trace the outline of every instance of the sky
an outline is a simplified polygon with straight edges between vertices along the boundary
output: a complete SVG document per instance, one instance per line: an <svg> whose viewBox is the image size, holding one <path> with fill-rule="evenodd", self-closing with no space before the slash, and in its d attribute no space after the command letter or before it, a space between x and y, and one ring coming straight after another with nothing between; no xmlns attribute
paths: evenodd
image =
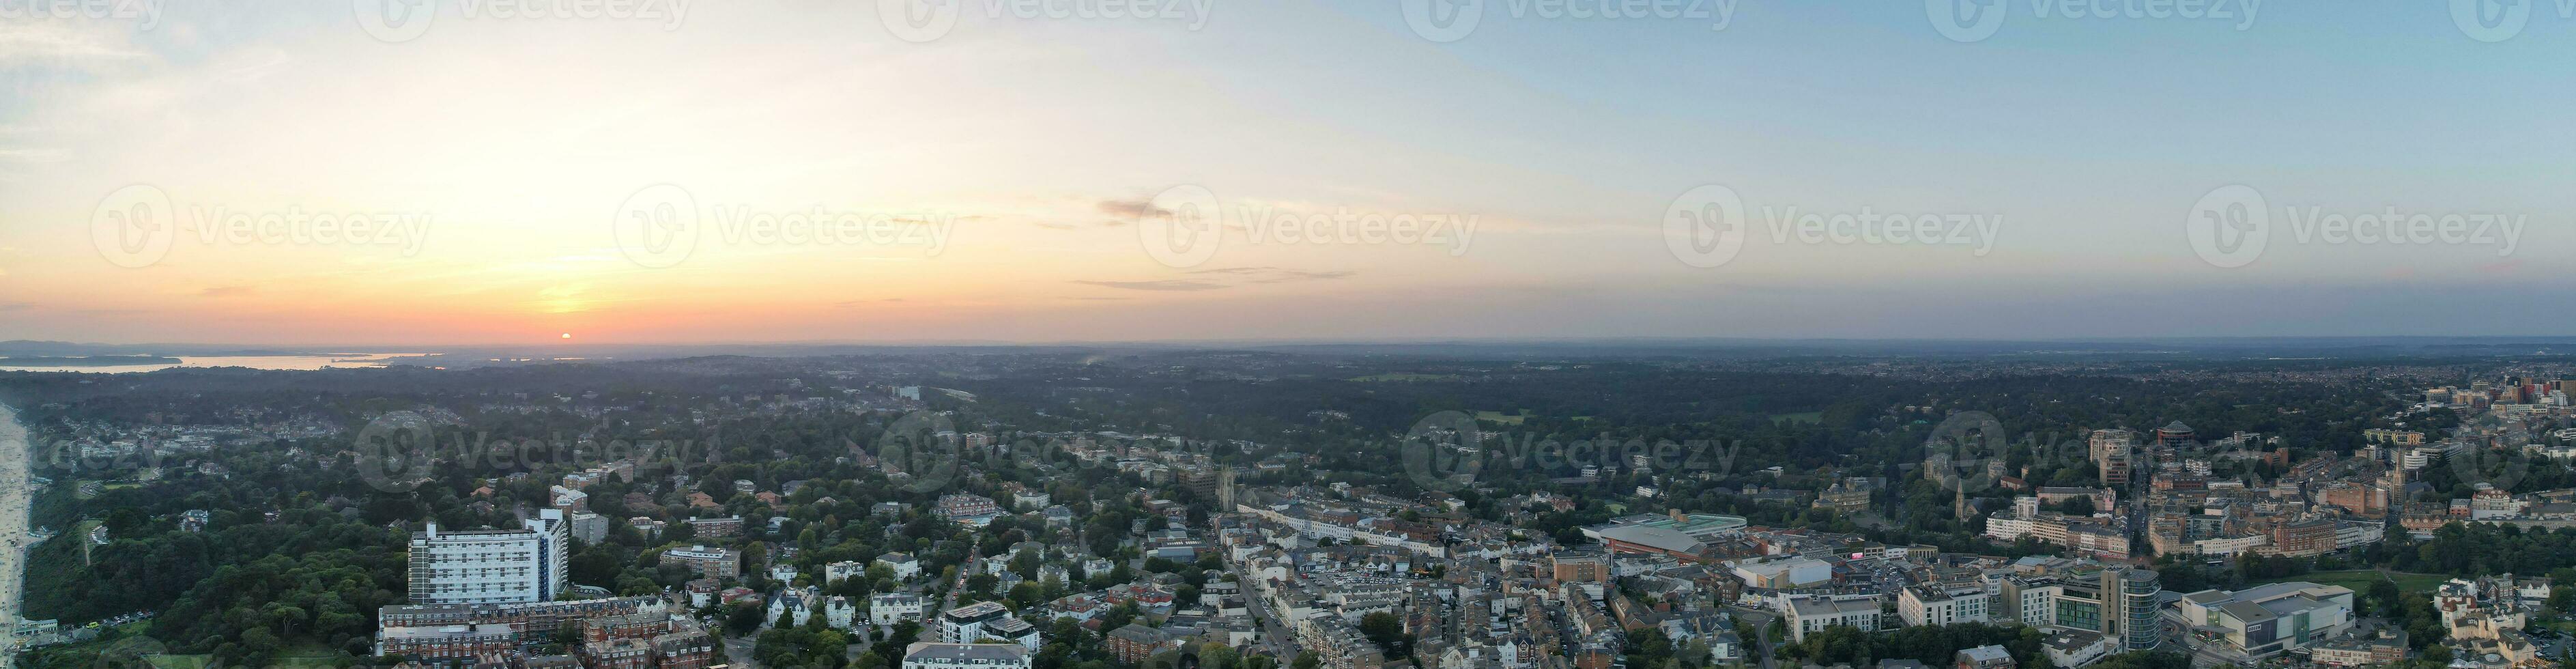
<svg viewBox="0 0 2576 669"><path fill-rule="evenodd" d="M1985 338L2562 334L2576 324L2576 128L2564 119L2576 84L2576 4L1954 1L1835 3L1740 0L917 0L706 3L683 0L324 0L308 3L0 0L0 340L379 346L584 343L1067 341L1657 337Z"/></svg>

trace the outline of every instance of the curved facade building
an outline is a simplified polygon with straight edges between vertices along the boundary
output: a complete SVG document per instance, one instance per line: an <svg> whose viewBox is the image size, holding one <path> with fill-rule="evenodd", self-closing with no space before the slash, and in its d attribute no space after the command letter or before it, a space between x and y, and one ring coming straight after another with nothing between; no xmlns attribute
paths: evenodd
<svg viewBox="0 0 2576 669"><path fill-rule="evenodd" d="M2125 649L2134 651L2151 649L2157 646L2160 639L2160 628L2158 612L2158 595L2161 589L2158 574L2152 570L2140 569L2128 569L2120 576L2121 613L2123 617L2122 635Z"/></svg>

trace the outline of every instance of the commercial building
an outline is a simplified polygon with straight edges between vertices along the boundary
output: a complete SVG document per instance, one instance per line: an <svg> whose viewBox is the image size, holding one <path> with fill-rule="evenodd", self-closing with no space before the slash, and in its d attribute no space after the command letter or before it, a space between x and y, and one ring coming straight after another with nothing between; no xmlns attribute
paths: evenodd
<svg viewBox="0 0 2576 669"><path fill-rule="evenodd" d="M2101 634L2124 649L2147 649L2157 645L2160 581L2155 571L2092 565L2060 572L2008 577L1999 582L1991 616L1996 621L2016 622L2044 629L2073 629Z"/></svg>
<svg viewBox="0 0 2576 669"><path fill-rule="evenodd" d="M1824 561L1805 557L1792 557L1785 559L1739 562L1732 569L1733 574L1747 586L1752 588L1787 589L1809 586L1824 583L1831 579L1831 566Z"/></svg>
<svg viewBox="0 0 2576 669"><path fill-rule="evenodd" d="M2124 617L2119 628L2123 649L2130 651L2150 650L2157 646L2160 639L2159 607L2160 579L2155 571L2143 569L2119 569L2120 596L2118 600Z"/></svg>
<svg viewBox="0 0 2576 669"><path fill-rule="evenodd" d="M2290 650L2306 648L2331 638L2343 636L2353 628L2353 591L2343 587L2304 582L2285 582L2261 585L2234 592L2206 590L2185 595L2177 604L2181 618L2201 640L2222 642L2227 649L2251 659L2265 659Z"/></svg>
<svg viewBox="0 0 2576 669"><path fill-rule="evenodd" d="M2179 421L2175 421L2165 426L2156 430L2156 441L2158 446L2166 448L2179 448L2191 445L2196 439L2196 430Z"/></svg>

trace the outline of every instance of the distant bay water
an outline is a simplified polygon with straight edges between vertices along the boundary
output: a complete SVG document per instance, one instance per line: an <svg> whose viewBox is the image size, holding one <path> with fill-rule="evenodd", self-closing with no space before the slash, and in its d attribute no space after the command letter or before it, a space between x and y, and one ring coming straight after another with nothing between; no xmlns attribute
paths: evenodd
<svg viewBox="0 0 2576 669"><path fill-rule="evenodd" d="M398 360L424 358L431 354L401 353L348 353L338 354L227 356L155 356L137 359L150 361L130 363L117 359L123 356L100 356L93 358L70 358L54 357L25 359L28 364L12 364L13 358L0 357L0 371L44 372L119 373L147 372L180 367L200 368L235 367L269 370L318 370L322 369L384 367Z"/></svg>

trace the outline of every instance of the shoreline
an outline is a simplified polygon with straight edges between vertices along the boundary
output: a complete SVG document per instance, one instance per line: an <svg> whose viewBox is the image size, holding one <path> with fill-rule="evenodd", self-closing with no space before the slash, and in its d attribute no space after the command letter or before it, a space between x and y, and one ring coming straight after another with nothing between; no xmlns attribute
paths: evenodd
<svg viewBox="0 0 2576 669"><path fill-rule="evenodd" d="M18 654L16 628L22 620L21 610L27 552L23 548L30 509L27 463L28 433L11 407L0 405L0 539L9 545L0 548L0 669L13 669Z"/></svg>

